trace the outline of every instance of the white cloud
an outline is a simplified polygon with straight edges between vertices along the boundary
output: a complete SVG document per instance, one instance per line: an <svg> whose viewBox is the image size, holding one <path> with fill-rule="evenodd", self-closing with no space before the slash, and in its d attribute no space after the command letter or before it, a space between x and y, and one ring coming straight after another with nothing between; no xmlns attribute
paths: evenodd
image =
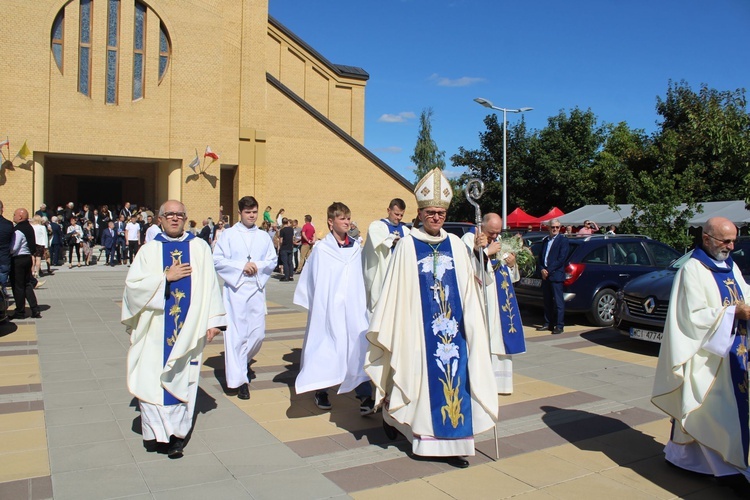
<svg viewBox="0 0 750 500"><path fill-rule="evenodd" d="M429 77L429 79L436 82L438 86L453 87L464 87L469 86L486 81L484 78L476 77L470 77L466 76L454 79L439 76L436 72Z"/></svg>
<svg viewBox="0 0 750 500"><path fill-rule="evenodd" d="M463 170L450 170L447 168L443 170L443 173L447 179L456 179L460 177L464 172Z"/></svg>
<svg viewBox="0 0 750 500"><path fill-rule="evenodd" d="M375 148L374 151L379 153L398 154L402 152L403 148L396 146L387 146L389 147L385 147Z"/></svg>
<svg viewBox="0 0 750 500"><path fill-rule="evenodd" d="M415 112L401 112L397 114L383 114L378 120L378 122L393 123L402 123L407 121L407 120L416 118Z"/></svg>

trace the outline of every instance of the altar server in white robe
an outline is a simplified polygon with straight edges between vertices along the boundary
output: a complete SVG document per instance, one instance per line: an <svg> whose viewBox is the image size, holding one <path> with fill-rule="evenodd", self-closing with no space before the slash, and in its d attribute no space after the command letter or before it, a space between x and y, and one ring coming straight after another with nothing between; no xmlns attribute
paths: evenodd
<svg viewBox="0 0 750 500"><path fill-rule="evenodd" d="M483 218L479 238L475 237L475 232L468 232L461 238L469 250L477 278L485 288L488 305L490 340L492 356L492 362L498 394L513 394L513 378L512 355L526 352L523 325L512 282L520 280L520 276L513 253L502 253L502 243L499 237L502 230L502 219L497 213L486 213ZM480 248L484 253L485 270L482 274L479 256ZM484 291L480 291L480 297L484 300Z"/></svg>
<svg viewBox="0 0 750 500"><path fill-rule="evenodd" d="M387 212L387 218L373 221L368 228L367 239L363 250L365 287L367 298L368 315L371 316L380 295L386 271L392 255L399 240L406 235L409 229L405 224L401 223L406 207L405 202L399 198L395 198L390 202Z"/></svg>
<svg viewBox="0 0 750 500"><path fill-rule="evenodd" d="M173 459L183 455L184 439L191 429L199 379L202 354L206 341L210 341L227 325L219 286L209 247L184 229L187 215L184 205L178 201L170 200L163 204L158 213L165 231L141 248L128 272L123 298L122 321L130 334L131 344L127 359L127 383L129 390L139 401L144 445L148 451L164 450Z"/></svg>
<svg viewBox="0 0 750 500"><path fill-rule="evenodd" d="M339 395L353 390L360 401L360 414L364 416L374 412L371 383L363 368L367 343L365 336L368 327L364 283L362 272L361 246L348 234L351 222L351 212L345 204L336 202L328 207L328 222L331 232L314 246L300 277L294 296L294 303L308 310L308 318L302 350L301 367L295 383L295 391L299 394L315 390L314 402L320 409L330 410L332 406L328 397L327 389L340 384Z"/></svg>
<svg viewBox="0 0 750 500"><path fill-rule="evenodd" d="M497 420L498 402L491 362L488 334L473 268L465 244L457 237L442 229L452 194L450 184L439 169L433 169L415 187L419 219L424 226L414 229L398 243L387 272L381 295L372 318L367 336L370 343L365 369L376 386L375 400L383 409L384 426L389 436L395 437L394 427L408 438L415 455L442 457L456 467L468 467L468 462L463 456L474 455L474 435L492 428Z"/></svg>
<svg viewBox="0 0 750 500"><path fill-rule="evenodd" d="M237 389L238 399L250 399L249 387L248 363L260 350L265 334L265 317L267 313L265 287L276 265L277 257L273 242L268 233L257 227L258 203L253 196L245 196L238 201L239 221L229 228L223 231L222 236L215 245L213 257L216 270L224 282L224 301L229 323L224 336L226 385L230 389Z"/></svg>
<svg viewBox="0 0 750 500"><path fill-rule="evenodd" d="M678 271L674 280L654 382L652 402L672 418L672 431L665 449L667 461L681 468L734 481L734 486L740 486L743 498L750 496L748 460L749 437L748 384L748 330L750 289L731 256L737 236L737 229L731 221L722 217L715 217L708 220L703 229L702 248L697 248Z"/></svg>

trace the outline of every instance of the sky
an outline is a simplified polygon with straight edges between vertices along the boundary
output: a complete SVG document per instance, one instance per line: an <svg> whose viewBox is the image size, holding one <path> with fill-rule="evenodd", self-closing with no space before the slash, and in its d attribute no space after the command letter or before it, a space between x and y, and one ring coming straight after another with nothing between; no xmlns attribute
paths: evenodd
<svg viewBox="0 0 750 500"><path fill-rule="evenodd" d="M269 0L269 13L332 63L360 67L370 74L365 93L365 146L410 181L415 181L411 159L419 130L419 116L424 109L433 108L432 137L445 154L447 175L460 175L461 169L453 167L449 158L461 148L479 149L479 134L485 131L484 118L491 111L472 101L480 96L503 108L533 107L524 116L529 130L545 128L549 117L576 107L592 110L601 124L625 122L650 134L657 130L658 118L655 109L657 97L665 97L670 81L686 81L696 92L702 83L721 91L750 87L750 1L744 0L379 0ZM510 125L520 119L519 115L507 114Z"/></svg>

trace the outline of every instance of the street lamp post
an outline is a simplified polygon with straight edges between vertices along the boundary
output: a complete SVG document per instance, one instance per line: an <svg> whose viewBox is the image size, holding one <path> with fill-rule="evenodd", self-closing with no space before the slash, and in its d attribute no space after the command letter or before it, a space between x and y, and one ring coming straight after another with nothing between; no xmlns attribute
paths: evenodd
<svg viewBox="0 0 750 500"><path fill-rule="evenodd" d="M514 109L497 107L493 105L491 101L483 98L475 98L474 101L487 108L503 112L503 189L502 210L503 230L507 229L507 144L507 113L520 113L533 110L531 107L525 107Z"/></svg>

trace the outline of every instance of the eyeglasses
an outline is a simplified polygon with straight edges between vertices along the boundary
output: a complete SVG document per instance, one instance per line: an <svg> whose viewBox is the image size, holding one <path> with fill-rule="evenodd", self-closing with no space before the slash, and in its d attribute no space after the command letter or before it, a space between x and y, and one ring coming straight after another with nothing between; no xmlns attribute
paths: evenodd
<svg viewBox="0 0 750 500"><path fill-rule="evenodd" d="M559 229L562 227L558 225L559 226L549 226L553 229Z"/></svg>
<svg viewBox="0 0 750 500"><path fill-rule="evenodd" d="M184 212L166 212L162 214L162 218L163 217L167 219L186 219L186 213Z"/></svg>
<svg viewBox="0 0 750 500"><path fill-rule="evenodd" d="M448 212L444 211L425 211L424 213L425 217L429 218L433 218L437 217L439 219L445 219Z"/></svg>
<svg viewBox="0 0 750 500"><path fill-rule="evenodd" d="M738 241L735 239L721 239L717 238L710 234L706 233L704 233L705 235L710 237L715 240L720 242L724 245L727 245L734 244Z"/></svg>

